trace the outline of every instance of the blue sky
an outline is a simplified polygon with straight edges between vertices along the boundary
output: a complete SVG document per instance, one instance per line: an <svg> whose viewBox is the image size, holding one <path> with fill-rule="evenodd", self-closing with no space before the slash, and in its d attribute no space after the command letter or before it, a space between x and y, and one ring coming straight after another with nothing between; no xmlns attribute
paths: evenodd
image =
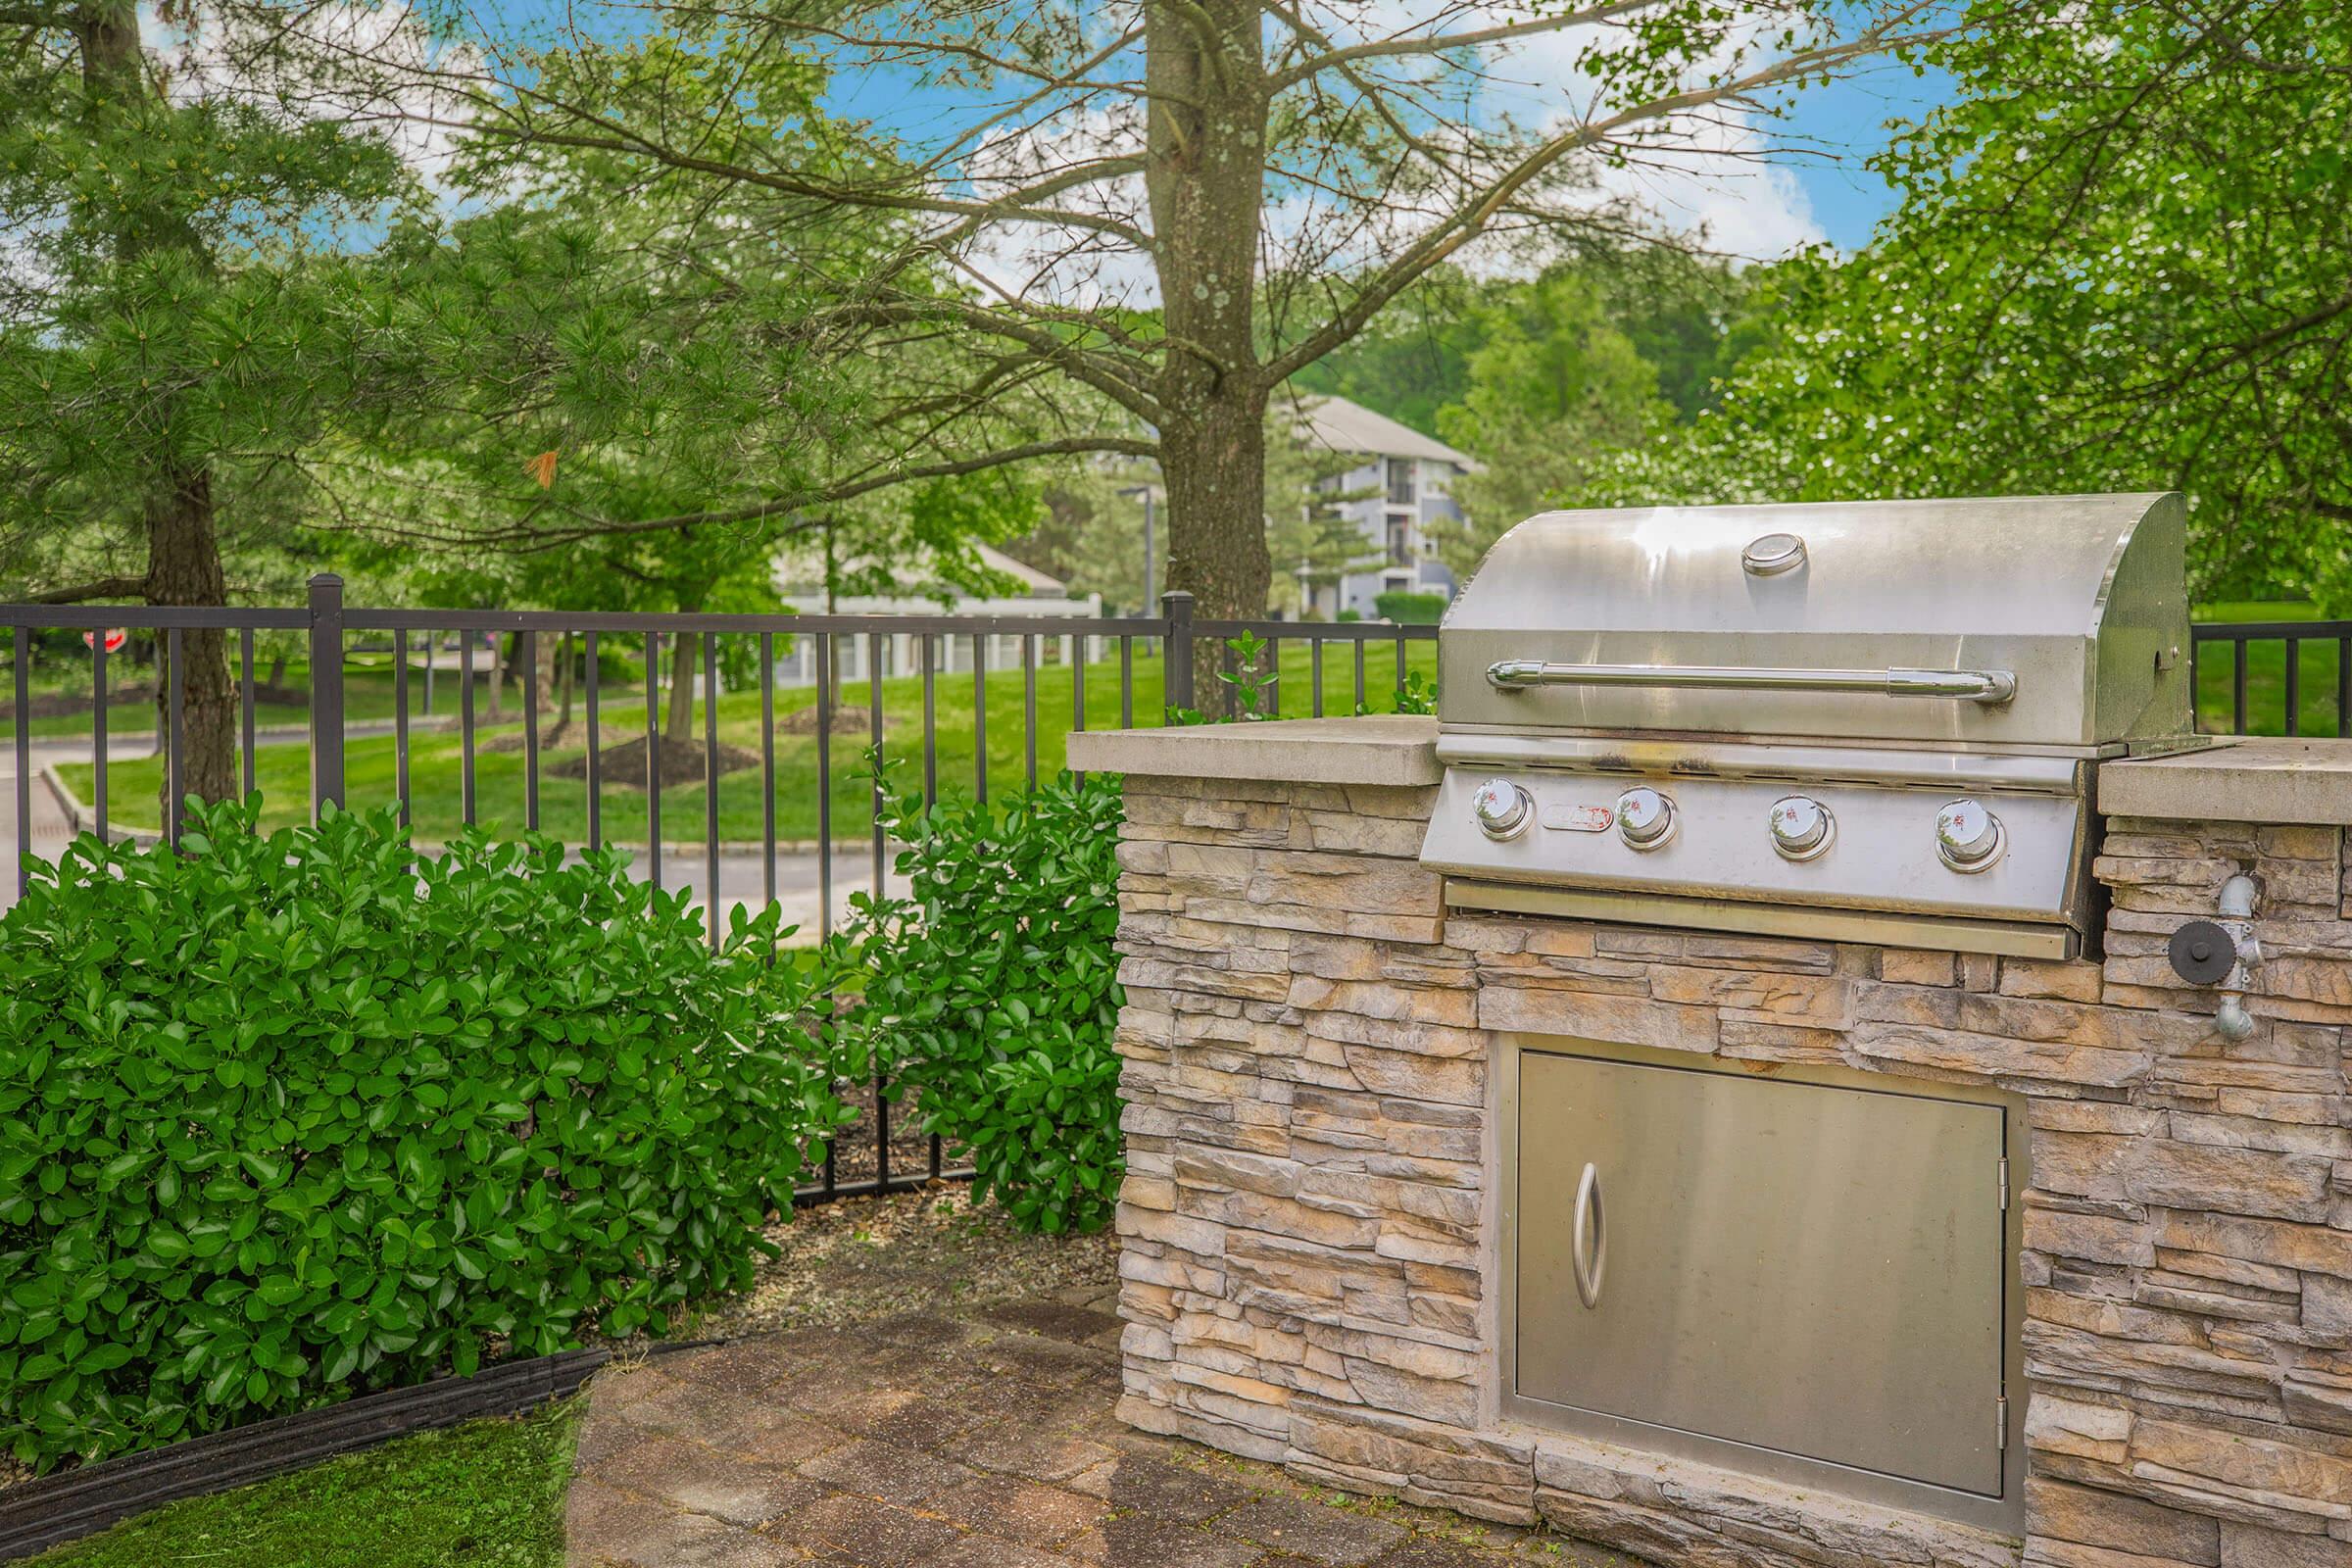
<svg viewBox="0 0 2352 1568"><path fill-rule="evenodd" d="M1916 78L1907 68L1890 67L1803 91L1791 101L1789 118L1774 126L1774 136L1786 144L1816 145L1841 155L1836 164L1803 156L1791 167L1827 238L1841 249L1854 250L1868 239L1872 226L1894 207L1896 201L1883 179L1861 166L1863 160L1886 144L1886 120L1913 120L1949 99L1952 84L1938 74Z"/></svg>

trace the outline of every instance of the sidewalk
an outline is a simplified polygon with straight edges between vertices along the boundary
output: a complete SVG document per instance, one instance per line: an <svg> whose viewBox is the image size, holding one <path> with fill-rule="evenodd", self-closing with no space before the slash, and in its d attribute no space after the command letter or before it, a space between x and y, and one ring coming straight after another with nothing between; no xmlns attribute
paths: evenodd
<svg viewBox="0 0 2352 1568"><path fill-rule="evenodd" d="M13 745L0 747L0 910L12 906L17 898L19 856L26 849L45 859L54 860L73 834L66 812L38 773L44 761L38 742L31 748L33 775L29 782L30 846L19 843L16 757ZM145 754L121 754L110 744L109 756ZM89 755L86 744L81 750L82 757Z"/></svg>

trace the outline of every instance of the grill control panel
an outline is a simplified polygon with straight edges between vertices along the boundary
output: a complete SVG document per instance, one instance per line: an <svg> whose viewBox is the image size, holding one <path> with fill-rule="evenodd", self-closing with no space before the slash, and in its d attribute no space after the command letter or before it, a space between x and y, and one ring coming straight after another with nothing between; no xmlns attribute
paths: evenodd
<svg viewBox="0 0 2352 1568"><path fill-rule="evenodd" d="M1454 877L1526 885L1623 890L1690 899L1802 905L1981 919L2065 920L2082 862L2083 802L2078 794L1984 789L1956 799L1950 785L1689 775L1643 779L1603 771L1529 768L1483 774L1450 769L1423 848L1422 861Z"/></svg>

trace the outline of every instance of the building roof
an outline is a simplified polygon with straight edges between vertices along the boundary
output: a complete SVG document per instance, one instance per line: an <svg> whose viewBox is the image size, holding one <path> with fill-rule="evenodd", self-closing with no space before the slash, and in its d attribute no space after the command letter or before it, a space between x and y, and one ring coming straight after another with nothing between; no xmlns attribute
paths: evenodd
<svg viewBox="0 0 2352 1568"><path fill-rule="evenodd" d="M1068 589L1066 582L1000 551L985 543L975 542L972 547L975 553L990 569L1016 577L1024 583L1032 596L1066 596Z"/></svg>
<svg viewBox="0 0 2352 1568"><path fill-rule="evenodd" d="M1347 399L1335 396L1317 396L1298 399L1301 430L1307 439L1339 453L1448 462L1467 467L1476 466L1473 459L1457 449Z"/></svg>

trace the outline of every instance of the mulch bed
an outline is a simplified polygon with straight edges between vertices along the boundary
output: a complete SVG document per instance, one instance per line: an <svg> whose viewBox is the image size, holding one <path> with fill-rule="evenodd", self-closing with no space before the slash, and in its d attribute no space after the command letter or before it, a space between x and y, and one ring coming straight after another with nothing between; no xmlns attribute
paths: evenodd
<svg viewBox="0 0 2352 1568"><path fill-rule="evenodd" d="M833 1141L835 1181L844 1186L875 1177L877 1147L874 1122L875 1091L870 1081L841 1087L840 1099L857 1116L839 1130ZM890 1166L893 1182L929 1171L930 1138L914 1129L917 1118L911 1102L903 1099L890 1103ZM966 1162L961 1151L952 1146L942 1150L943 1169L955 1169ZM822 1180L822 1164L813 1160L802 1175L801 1186L814 1186Z"/></svg>
<svg viewBox="0 0 2352 1568"><path fill-rule="evenodd" d="M569 722L543 729L538 740L543 760L556 751L576 747L584 751L584 724L576 718ZM478 741L477 750L484 753L523 753L526 749L526 737L520 728L501 728L498 732ZM600 728L603 752L609 758L634 738L642 751L642 730L604 723ZM584 777L585 763L582 756L571 760L576 765L570 776ZM635 763L641 781L642 761Z"/></svg>
<svg viewBox="0 0 2352 1568"><path fill-rule="evenodd" d="M640 735L618 745L608 745L599 751L602 783L642 789L647 774L645 738ZM701 782L706 776L705 750L700 740L676 741L662 739L659 746L661 785L665 788L689 782ZM722 743L717 750L721 775L760 765L760 756L756 752ZM547 771L561 778L586 778L587 756L584 751L554 762Z"/></svg>
<svg viewBox="0 0 2352 1568"><path fill-rule="evenodd" d="M871 712L866 707L843 705L832 710L829 722L829 733L836 738L871 738ZM818 732L820 710L813 704L777 714L776 729L779 734L813 735ZM883 728L886 736L898 727L897 720L886 714Z"/></svg>
<svg viewBox="0 0 2352 1568"><path fill-rule="evenodd" d="M1092 1236L1034 1236L1021 1233L993 1204L974 1205L969 1188L957 1182L881 1198L842 1200L800 1207L790 1221L768 1227L766 1238L781 1249L780 1256L762 1262L750 1290L708 1301L679 1339L726 1339L792 1328L853 1323L916 1310L956 1310L1041 1298L1080 1289L1115 1289L1118 1282L1116 1238L1107 1231Z"/></svg>

